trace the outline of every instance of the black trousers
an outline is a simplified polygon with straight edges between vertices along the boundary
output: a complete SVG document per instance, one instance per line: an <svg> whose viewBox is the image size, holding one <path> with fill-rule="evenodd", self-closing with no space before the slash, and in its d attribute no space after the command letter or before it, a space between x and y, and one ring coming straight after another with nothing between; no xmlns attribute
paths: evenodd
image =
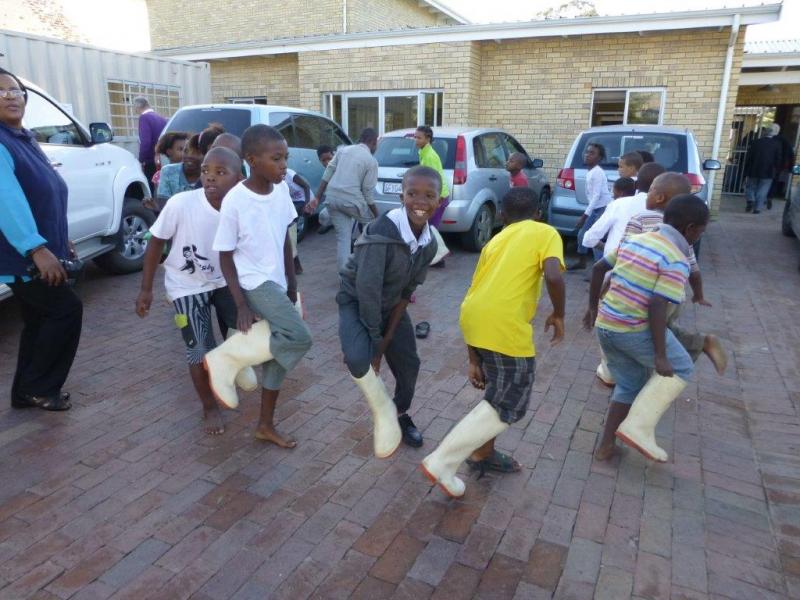
<svg viewBox="0 0 800 600"><path fill-rule="evenodd" d="M414 394L420 367L420 360L417 353L415 334L411 320L407 312L405 312L385 353L386 362L396 381L395 393L393 399L399 414L407 412L410 407ZM339 334L344 360L352 376L358 379L366 375L371 366L371 362L376 350L373 345L367 329L360 320L358 304L353 302L339 306Z"/></svg>
<svg viewBox="0 0 800 600"><path fill-rule="evenodd" d="M152 178L158 169L154 161L144 162L142 169L151 191L151 194L154 200L156 197L156 191L155 186L152 181Z"/></svg>
<svg viewBox="0 0 800 600"><path fill-rule="evenodd" d="M82 302L68 285L49 287L39 279L27 282L18 281L9 285L20 304L24 324L20 339L17 365L12 388L12 394L23 394L39 396L47 396L59 393L67 378L78 348L82 326Z"/></svg>

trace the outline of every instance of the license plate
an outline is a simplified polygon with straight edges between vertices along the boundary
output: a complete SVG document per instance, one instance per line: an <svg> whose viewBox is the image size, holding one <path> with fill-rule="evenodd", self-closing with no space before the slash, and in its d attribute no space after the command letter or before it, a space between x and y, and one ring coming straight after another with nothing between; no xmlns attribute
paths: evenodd
<svg viewBox="0 0 800 600"><path fill-rule="evenodd" d="M383 194L393 194L400 195L402 192L402 183L398 182L383 182Z"/></svg>

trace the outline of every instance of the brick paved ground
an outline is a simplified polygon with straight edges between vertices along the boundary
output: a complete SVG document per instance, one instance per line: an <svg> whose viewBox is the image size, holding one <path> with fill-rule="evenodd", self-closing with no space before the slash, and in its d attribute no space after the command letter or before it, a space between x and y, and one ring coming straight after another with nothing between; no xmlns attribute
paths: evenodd
<svg viewBox="0 0 800 600"><path fill-rule="evenodd" d="M673 457L667 465L650 465L632 451L608 464L593 463L591 455L609 395L593 381L597 344L577 326L587 298L582 277L568 274L568 327L566 343L551 351L540 335L537 381L528 416L502 436L499 443L527 466L520 474L469 481L465 500L449 502L415 469L420 460L479 397L465 384L464 355L457 328L457 314L476 256L459 252L444 271L433 271L411 315L434 323L430 338L419 345L424 365L413 415L427 438L423 450L403 449L389 461L372 458L366 406L344 371L337 347L332 236L311 236L301 247L306 273L302 276L316 345L285 389L279 411L280 427L301 440L294 452L265 446L250 438L257 408L255 395L244 398L241 411L227 413L227 432L221 439L204 436L169 308L164 305L144 322L131 313L139 276L109 277L93 270L80 290L87 304L84 335L69 385L75 407L65 415L0 408L0 597L5 598L399 598L629 598L800 598L800 344L800 287L796 242L779 235L777 210L760 218L729 212L709 228L701 259L707 293L715 308L699 310L698 323L724 338L733 358L727 375L719 378L703 358L696 382L663 420L658 435ZM0 305L0 388L8 389L18 330L14 305Z"/></svg>

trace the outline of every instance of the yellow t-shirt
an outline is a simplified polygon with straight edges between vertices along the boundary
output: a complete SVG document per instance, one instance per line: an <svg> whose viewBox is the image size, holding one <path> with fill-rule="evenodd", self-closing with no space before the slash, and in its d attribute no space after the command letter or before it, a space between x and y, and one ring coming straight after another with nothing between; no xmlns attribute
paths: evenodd
<svg viewBox="0 0 800 600"><path fill-rule="evenodd" d="M510 224L489 242L482 252L474 273L471 285L461 306L460 323L463 336L467 345L488 350L515 357L535 357L532 325L541 291L545 259L557 257L563 270L563 243L557 231L551 226L530 220Z"/></svg>

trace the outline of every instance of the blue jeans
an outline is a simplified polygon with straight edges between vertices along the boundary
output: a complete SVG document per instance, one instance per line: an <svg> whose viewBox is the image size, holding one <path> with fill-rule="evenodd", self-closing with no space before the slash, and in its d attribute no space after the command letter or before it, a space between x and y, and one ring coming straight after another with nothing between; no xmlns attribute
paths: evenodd
<svg viewBox="0 0 800 600"><path fill-rule="evenodd" d="M763 179L748 177L746 185L746 198L748 203L752 203L754 210L761 210L764 206L767 200L768 194L772 184L773 178Z"/></svg>
<svg viewBox="0 0 800 600"><path fill-rule="evenodd" d="M589 253L590 248L584 247L582 243L585 234L603 214L606 207L600 207L602 208L595 209L588 217L583 225L578 232L577 239L578 244L577 251L579 255L585 255ZM603 251L596 247L591 249L595 262L599 260L603 257Z"/></svg>
<svg viewBox="0 0 800 600"><path fill-rule="evenodd" d="M655 356L651 332L647 330L642 332L622 333L610 331L599 327L596 330L599 341L607 360L608 367L614 377L616 384L611 401L627 404L632 404L638 394L645 385L653 372ZM666 355L673 368L675 375L686 381L690 379L694 370L693 360L671 331L666 329Z"/></svg>

